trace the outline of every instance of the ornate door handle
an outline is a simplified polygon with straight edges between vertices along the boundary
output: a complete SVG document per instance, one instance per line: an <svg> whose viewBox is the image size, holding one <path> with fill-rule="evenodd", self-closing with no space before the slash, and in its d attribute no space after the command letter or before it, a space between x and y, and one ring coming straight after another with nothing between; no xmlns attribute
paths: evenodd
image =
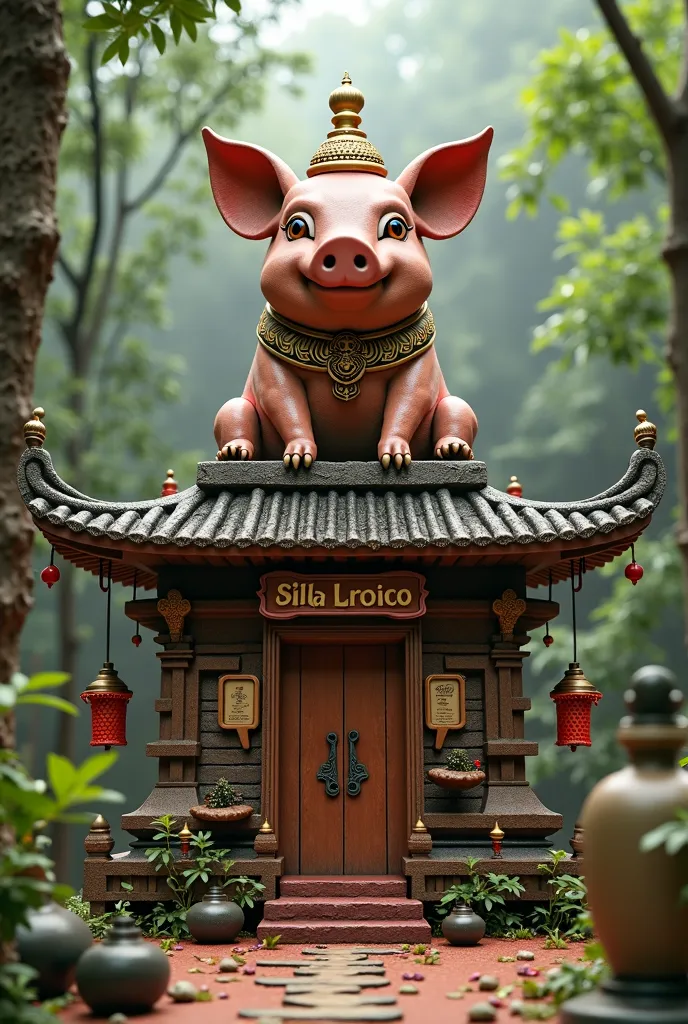
<svg viewBox="0 0 688 1024"><path fill-rule="evenodd" d="M316 779L324 783L326 795L333 798L338 796L340 791L337 770L337 747L338 737L336 733L331 732L327 734L326 741L330 747L330 752L327 761L321 765L316 774Z"/></svg>
<svg viewBox="0 0 688 1024"><path fill-rule="evenodd" d="M369 778L369 774L365 765L358 761L356 750L356 744L359 739L359 732L355 730L351 730L348 734L349 750L349 771L347 785L347 794L351 797L355 797L359 795L361 791L361 784Z"/></svg>

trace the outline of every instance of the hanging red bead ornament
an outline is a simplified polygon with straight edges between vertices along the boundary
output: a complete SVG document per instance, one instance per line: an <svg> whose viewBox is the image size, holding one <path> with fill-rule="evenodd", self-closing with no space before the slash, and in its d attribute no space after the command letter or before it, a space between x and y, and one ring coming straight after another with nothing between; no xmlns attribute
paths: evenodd
<svg viewBox="0 0 688 1024"><path fill-rule="evenodd" d="M104 746L106 750L113 746L127 745L126 734L126 714L127 704L133 693L119 677L110 658L111 577L111 564L109 568L107 586L103 586L103 566L101 561L100 572L100 589L107 593L106 641L106 660L96 678L80 696L91 708L91 746Z"/></svg>
<svg viewBox="0 0 688 1024"><path fill-rule="evenodd" d="M632 561L626 566L624 574L627 579L635 586L642 578L644 574L644 569L635 559L634 545L632 543L631 548Z"/></svg>
<svg viewBox="0 0 688 1024"><path fill-rule="evenodd" d="M137 648L142 644L142 638L140 635L140 624L137 619L136 632L131 638L131 643ZM137 586L137 574L135 571L133 587L133 594L132 601L136 602Z"/></svg>
<svg viewBox="0 0 688 1024"><path fill-rule="evenodd" d="M582 575L585 570L584 561L580 559L578 569L579 583L576 587L573 560L571 564L573 644L573 660L562 679L549 694L555 703L557 719L557 733L556 746L569 746L573 752L577 746L591 746L590 728L592 704L597 704L603 695L586 678L577 661L577 639L576 628L575 595L582 587Z"/></svg>
<svg viewBox="0 0 688 1024"><path fill-rule="evenodd" d="M55 550L53 546L51 549L51 555L50 564L41 571L40 576L41 580L46 584L49 589L60 580L60 570L54 563L54 554Z"/></svg>

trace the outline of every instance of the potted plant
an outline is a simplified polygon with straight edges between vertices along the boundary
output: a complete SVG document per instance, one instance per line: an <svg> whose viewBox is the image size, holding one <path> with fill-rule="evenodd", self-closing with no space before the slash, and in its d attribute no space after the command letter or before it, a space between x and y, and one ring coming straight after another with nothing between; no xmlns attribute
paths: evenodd
<svg viewBox="0 0 688 1024"><path fill-rule="evenodd" d="M446 767L438 767L428 770L428 776L431 781L445 788L466 790L474 787L485 781L485 774L481 769L481 762L477 760L472 760L465 750L459 749L449 751L446 762Z"/></svg>
<svg viewBox="0 0 688 1024"><path fill-rule="evenodd" d="M197 805L190 808L190 812L196 819L212 822L229 822L242 820L250 816L253 812L253 807L245 803L240 793L235 790L225 777L221 777L213 788L205 797L203 805Z"/></svg>
<svg viewBox="0 0 688 1024"><path fill-rule="evenodd" d="M488 917L497 910L505 907L505 896L509 894L518 898L525 888L517 877L489 872L484 875L478 873L479 858L470 858L466 859L466 880L454 884L447 889L440 899L439 916L445 915L442 921L441 930L448 942L453 945L476 945L484 935L486 928L486 920L477 913L476 907Z"/></svg>

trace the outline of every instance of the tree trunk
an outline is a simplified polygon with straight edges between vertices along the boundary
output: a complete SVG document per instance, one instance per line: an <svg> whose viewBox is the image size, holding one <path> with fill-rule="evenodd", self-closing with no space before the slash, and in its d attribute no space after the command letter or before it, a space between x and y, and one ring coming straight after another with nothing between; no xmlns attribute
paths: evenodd
<svg viewBox="0 0 688 1024"><path fill-rule="evenodd" d="M669 190L671 217L668 238L662 254L669 267L671 283L671 314L668 338L668 360L675 377L678 427L677 449L678 461L679 517L677 539L682 561L685 599L684 604L686 642L688 645L688 113L684 113L680 120L675 138L668 148L669 161Z"/></svg>
<svg viewBox="0 0 688 1024"><path fill-rule="evenodd" d="M0 7L0 363L2 370L0 377L0 681L5 681L19 666L19 636L31 602L32 575L31 568L32 528L16 485L16 469L23 447L22 424L30 417L36 355L40 340L45 298L59 238L55 213L56 176L60 137L66 121L65 100L69 69L62 33L61 9L58 0L2 0ZM0 744L12 740L11 731L0 727Z"/></svg>

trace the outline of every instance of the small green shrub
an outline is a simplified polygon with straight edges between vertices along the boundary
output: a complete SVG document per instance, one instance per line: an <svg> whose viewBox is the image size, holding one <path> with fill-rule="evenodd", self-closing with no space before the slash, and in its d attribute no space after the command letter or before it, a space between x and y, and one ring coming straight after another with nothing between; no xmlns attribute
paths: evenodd
<svg viewBox="0 0 688 1024"><path fill-rule="evenodd" d="M222 777L204 799L205 804L210 808L225 808L239 805L243 803L243 798L232 786L226 778Z"/></svg>
<svg viewBox="0 0 688 1024"><path fill-rule="evenodd" d="M449 750L447 757L446 766L448 770L460 772L473 772L480 769L480 762L472 760L465 750L459 749Z"/></svg>

